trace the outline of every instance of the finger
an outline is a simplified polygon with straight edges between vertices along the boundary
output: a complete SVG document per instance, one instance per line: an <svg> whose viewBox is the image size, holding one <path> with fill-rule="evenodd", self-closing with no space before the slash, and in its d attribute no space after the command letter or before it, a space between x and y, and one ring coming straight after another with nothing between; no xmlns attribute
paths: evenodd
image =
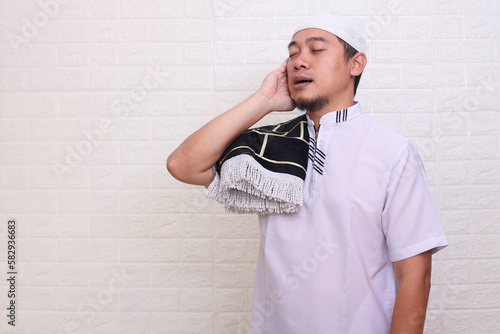
<svg viewBox="0 0 500 334"><path fill-rule="evenodd" d="M289 59L290 58L286 58L286 59L279 68L279 69L283 71L286 70Z"/></svg>

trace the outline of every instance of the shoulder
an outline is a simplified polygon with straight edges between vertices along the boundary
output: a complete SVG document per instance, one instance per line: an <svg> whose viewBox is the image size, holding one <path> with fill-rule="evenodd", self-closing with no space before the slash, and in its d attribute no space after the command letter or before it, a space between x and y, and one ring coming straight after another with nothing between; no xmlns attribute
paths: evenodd
<svg viewBox="0 0 500 334"><path fill-rule="evenodd" d="M414 147L408 139L401 134L389 128L385 125L365 114L360 114L356 119L357 132L367 149L371 150L375 154L385 155L388 159L396 158L405 152L414 151Z"/></svg>
<svg viewBox="0 0 500 334"><path fill-rule="evenodd" d="M405 143L409 141L401 134L391 129L377 120L366 114L362 114L359 118L362 123L371 129L373 135L383 136L379 139L383 140L385 139L398 142L399 143Z"/></svg>

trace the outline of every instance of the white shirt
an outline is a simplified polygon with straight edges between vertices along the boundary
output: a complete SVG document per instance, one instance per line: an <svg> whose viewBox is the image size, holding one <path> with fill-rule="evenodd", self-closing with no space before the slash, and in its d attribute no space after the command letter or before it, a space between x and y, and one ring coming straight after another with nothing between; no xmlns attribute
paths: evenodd
<svg viewBox="0 0 500 334"><path fill-rule="evenodd" d="M288 334L357 333L362 334L389 333L396 292L396 280L392 263L418 254L431 249L435 252L447 245L428 186L422 164L417 152L407 140L362 113L360 105L356 104L346 110L328 113L321 118L317 135L312 120L308 119L308 128L311 139L309 162L303 190L304 204L300 212L293 214L275 214L260 217L261 242L254 291L251 334Z"/></svg>

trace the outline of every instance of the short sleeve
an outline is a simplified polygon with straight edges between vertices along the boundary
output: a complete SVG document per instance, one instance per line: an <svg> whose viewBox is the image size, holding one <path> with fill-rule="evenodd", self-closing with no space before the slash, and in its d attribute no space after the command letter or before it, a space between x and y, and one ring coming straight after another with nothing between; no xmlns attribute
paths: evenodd
<svg viewBox="0 0 500 334"><path fill-rule="evenodd" d="M388 184L382 216L382 227L385 235L389 258L393 262L408 258L432 249L434 253L448 245L430 192L422 162L416 150L410 143L406 143L401 149L393 165Z"/></svg>

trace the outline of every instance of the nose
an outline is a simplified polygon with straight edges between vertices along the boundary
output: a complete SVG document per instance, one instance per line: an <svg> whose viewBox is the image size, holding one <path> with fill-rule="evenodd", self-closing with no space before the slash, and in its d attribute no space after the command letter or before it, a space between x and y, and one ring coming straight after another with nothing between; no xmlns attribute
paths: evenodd
<svg viewBox="0 0 500 334"><path fill-rule="evenodd" d="M302 69L308 69L310 66L309 60L307 56L304 52L303 52L298 55L297 56L294 62L294 68L297 70Z"/></svg>

